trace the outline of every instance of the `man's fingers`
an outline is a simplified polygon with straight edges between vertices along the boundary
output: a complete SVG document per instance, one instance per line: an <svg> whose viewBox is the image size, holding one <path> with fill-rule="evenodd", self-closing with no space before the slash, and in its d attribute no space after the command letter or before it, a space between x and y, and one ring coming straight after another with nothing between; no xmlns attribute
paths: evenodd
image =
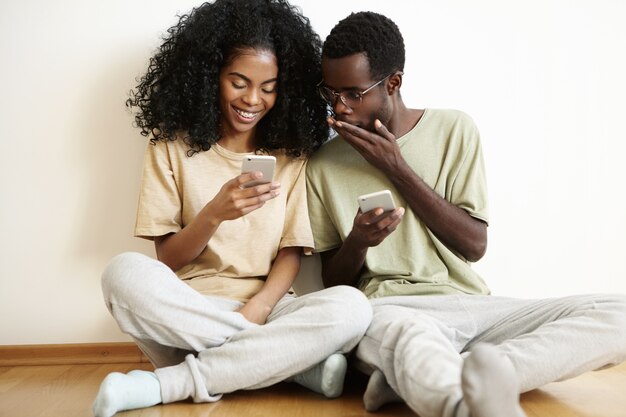
<svg viewBox="0 0 626 417"><path fill-rule="evenodd" d="M372 133L360 127L345 122L335 121L335 126L342 131L354 136L355 137L362 140L371 141Z"/></svg>
<svg viewBox="0 0 626 417"><path fill-rule="evenodd" d="M395 219L391 224L387 226L386 230L390 233L394 231L396 231L395 230L401 222L402 221L402 217Z"/></svg>
<svg viewBox="0 0 626 417"><path fill-rule="evenodd" d="M359 151L366 150L370 143L370 142L343 129L336 129L337 131L346 142Z"/></svg>
<svg viewBox="0 0 626 417"><path fill-rule="evenodd" d="M400 207L388 212L382 214L373 219L372 223L376 230L379 231L389 230L389 232L393 231L397 226L400 222L403 216L404 212L404 208Z"/></svg>
<svg viewBox="0 0 626 417"><path fill-rule="evenodd" d="M380 121L380 120L376 119L374 125L379 135L390 141L395 141L395 136L390 132L388 130Z"/></svg>
<svg viewBox="0 0 626 417"><path fill-rule="evenodd" d="M378 218L382 215L384 215L384 211L383 209L379 207L369 211L363 214L360 219L362 224L368 225L373 224L378 222L379 220Z"/></svg>
<svg viewBox="0 0 626 417"><path fill-rule="evenodd" d="M398 207L392 210L386 212L380 207L365 213L365 220L369 223L378 223L385 219L389 219L394 220L403 216L404 212L404 208Z"/></svg>
<svg viewBox="0 0 626 417"><path fill-rule="evenodd" d="M338 133L352 144L359 146L363 146L375 143L376 139L376 135L362 128L343 122L339 121L335 121L334 126L333 126Z"/></svg>

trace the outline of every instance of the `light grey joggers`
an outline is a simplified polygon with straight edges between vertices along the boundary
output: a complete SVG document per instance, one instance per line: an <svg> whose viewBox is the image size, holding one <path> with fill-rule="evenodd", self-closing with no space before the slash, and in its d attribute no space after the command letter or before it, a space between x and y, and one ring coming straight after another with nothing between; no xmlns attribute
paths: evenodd
<svg viewBox="0 0 626 417"><path fill-rule="evenodd" d="M413 296L389 297L372 300L374 315L371 325L356 352L361 365L372 370L376 368L383 372L391 388L421 417L462 417L467 408L458 406L462 403L461 376L464 354L477 344L484 342L493 344L513 363L520 392L524 392L554 381L570 378L585 372L620 363L626 360L626 297L619 295L586 295L544 300L525 300L491 296L456 295L452 296Z"/></svg>
<svg viewBox="0 0 626 417"><path fill-rule="evenodd" d="M244 389L262 388L284 380L314 366L333 353L348 352L357 345L370 323L372 315L371 305L361 292L351 287L335 287L298 297L287 295L275 306L265 325L257 325L247 321L237 310L243 303L223 298L201 295L183 282L163 263L138 253L125 253L114 257L103 273L102 286L106 304L123 332L131 335L157 368L155 372L160 382L163 404L192 397L195 402L217 401L222 394Z"/></svg>

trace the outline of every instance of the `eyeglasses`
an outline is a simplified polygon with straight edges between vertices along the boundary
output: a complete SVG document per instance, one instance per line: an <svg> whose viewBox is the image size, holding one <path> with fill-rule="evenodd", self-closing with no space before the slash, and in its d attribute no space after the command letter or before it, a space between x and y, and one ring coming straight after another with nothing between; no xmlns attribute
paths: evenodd
<svg viewBox="0 0 626 417"><path fill-rule="evenodd" d="M323 84L323 79L317 86L318 90L322 98L332 107L335 107L338 97L344 105L353 110L360 105L365 94L380 84L394 73L390 73L374 84L362 91L358 91L348 90L340 92L336 92Z"/></svg>

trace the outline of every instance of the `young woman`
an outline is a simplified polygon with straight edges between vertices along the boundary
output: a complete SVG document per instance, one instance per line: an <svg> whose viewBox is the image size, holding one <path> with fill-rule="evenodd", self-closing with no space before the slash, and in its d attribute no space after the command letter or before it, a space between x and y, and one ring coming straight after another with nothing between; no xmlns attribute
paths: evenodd
<svg viewBox="0 0 626 417"><path fill-rule="evenodd" d="M314 88L319 80L320 41L306 18L284 0L215 0L189 12L171 29L128 103L137 110L136 123L148 137L135 235L154 240L158 261L136 253L125 253L113 259L101 277L106 304L122 330L131 335L156 367L155 372L133 371L128 374L112 373L105 378L94 403L95 416L112 416L115 412L192 398L196 402L217 401L224 392L264 387L289 378L333 398L341 393L345 371L344 353L355 347L369 324L372 310L364 296L352 287L336 287L296 298L289 290L299 269L301 253L313 246L307 210L304 169L307 156L326 139L326 107ZM273 155L276 159L274 178L262 178L260 172L241 173L241 161L250 154ZM248 188L250 181L266 181Z"/></svg>

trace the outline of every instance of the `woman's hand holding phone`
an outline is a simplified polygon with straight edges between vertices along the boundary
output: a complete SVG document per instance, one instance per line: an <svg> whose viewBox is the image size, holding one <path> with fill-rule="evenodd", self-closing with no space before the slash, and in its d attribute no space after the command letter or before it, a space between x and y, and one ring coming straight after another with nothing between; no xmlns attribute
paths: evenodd
<svg viewBox="0 0 626 417"><path fill-rule="evenodd" d="M216 195L203 209L209 217L219 223L226 220L232 220L243 216L261 207L268 201L276 197L280 194L280 184L277 182L268 182L250 187L244 187L252 181L258 181L262 180L263 176L261 172L249 172L240 175L225 183Z"/></svg>
<svg viewBox="0 0 626 417"><path fill-rule="evenodd" d="M241 172L243 174L253 172L262 172L262 177L248 182L242 185L243 188L246 188L273 181L272 180L276 164L276 157L269 155L247 155L242 159Z"/></svg>

